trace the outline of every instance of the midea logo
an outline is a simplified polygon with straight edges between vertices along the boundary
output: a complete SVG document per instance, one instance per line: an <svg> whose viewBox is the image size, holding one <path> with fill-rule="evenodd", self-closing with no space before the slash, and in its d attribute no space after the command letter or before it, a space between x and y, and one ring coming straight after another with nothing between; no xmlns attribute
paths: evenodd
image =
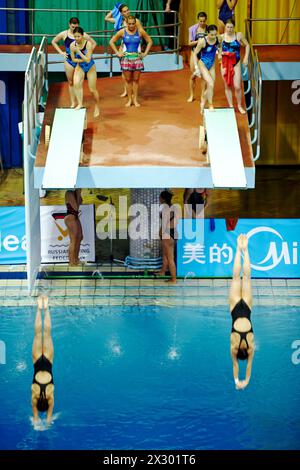
<svg viewBox="0 0 300 470"><path fill-rule="evenodd" d="M286 265L298 265L298 242L292 241L289 247L288 242L284 241L282 236L275 229L268 227L259 227L255 228L248 232L247 236L249 240L255 235L267 232L272 233L278 237L280 241L279 243L274 242L270 242L269 249L267 254L264 259L256 264L251 264L252 268L259 271L264 271L271 270L278 266L283 259ZM256 246L259 246L258 242L256 241Z"/></svg>
<svg viewBox="0 0 300 470"><path fill-rule="evenodd" d="M20 240L16 235L11 234L7 235L3 238L2 237L1 230L0 232L0 253L3 251L14 252L19 250L20 249L26 251L26 238L25 234Z"/></svg>

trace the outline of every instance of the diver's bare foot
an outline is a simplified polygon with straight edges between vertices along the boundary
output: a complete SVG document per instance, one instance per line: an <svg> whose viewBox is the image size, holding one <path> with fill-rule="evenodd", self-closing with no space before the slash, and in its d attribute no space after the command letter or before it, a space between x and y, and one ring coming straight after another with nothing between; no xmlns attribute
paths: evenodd
<svg viewBox="0 0 300 470"><path fill-rule="evenodd" d="M176 284L177 283L177 279L176 278L173 278L166 280L166 282L172 284Z"/></svg>
<svg viewBox="0 0 300 470"><path fill-rule="evenodd" d="M192 103L194 100L194 96L190 96L187 100L188 103Z"/></svg>
<svg viewBox="0 0 300 470"><path fill-rule="evenodd" d="M74 103L71 103L70 108L74 109L76 105L75 101Z"/></svg>
<svg viewBox="0 0 300 470"><path fill-rule="evenodd" d="M244 233L242 236L242 247L244 251L247 250L248 244L248 239L246 235Z"/></svg>
<svg viewBox="0 0 300 470"><path fill-rule="evenodd" d="M82 104L78 104L75 108L75 110L79 110L82 109L83 105L82 107Z"/></svg>
<svg viewBox="0 0 300 470"><path fill-rule="evenodd" d="M210 111L214 111L214 107L211 103L211 105L209 105L209 109Z"/></svg>
<svg viewBox="0 0 300 470"><path fill-rule="evenodd" d="M82 266L86 265L86 262L83 260L81 260L79 258L75 259L72 263L72 266Z"/></svg>
<svg viewBox="0 0 300 470"><path fill-rule="evenodd" d="M246 111L242 106L238 105L238 109L240 113L244 115L245 113L246 115Z"/></svg>
<svg viewBox="0 0 300 470"><path fill-rule="evenodd" d="M37 300L37 304L39 309L42 310L43 306L43 297L44 296L40 295Z"/></svg>
<svg viewBox="0 0 300 470"><path fill-rule="evenodd" d="M237 240L237 245L240 250L244 249L243 248L243 239L244 235L242 234L240 234Z"/></svg>
<svg viewBox="0 0 300 470"><path fill-rule="evenodd" d="M124 98L128 96L126 88L122 94L120 94L121 99L122 98Z"/></svg>
<svg viewBox="0 0 300 470"><path fill-rule="evenodd" d="M132 100L129 100L125 105L125 107L131 107L132 103Z"/></svg>
<svg viewBox="0 0 300 470"><path fill-rule="evenodd" d="M162 276L160 277L165 276L165 272L160 271L156 272L157 277L158 276Z"/></svg>
<svg viewBox="0 0 300 470"><path fill-rule="evenodd" d="M134 103L135 107L140 107L141 106L139 102L135 100Z"/></svg>
<svg viewBox="0 0 300 470"><path fill-rule="evenodd" d="M100 113L99 107L97 106L95 106L94 114L94 118L95 118L99 117Z"/></svg>
<svg viewBox="0 0 300 470"><path fill-rule="evenodd" d="M49 300L47 295L43 295L44 309L47 309L49 304Z"/></svg>

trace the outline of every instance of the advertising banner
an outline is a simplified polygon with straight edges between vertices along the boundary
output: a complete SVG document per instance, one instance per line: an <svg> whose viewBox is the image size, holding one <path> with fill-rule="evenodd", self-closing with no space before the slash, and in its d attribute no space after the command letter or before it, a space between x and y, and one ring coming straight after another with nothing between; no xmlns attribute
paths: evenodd
<svg viewBox="0 0 300 470"><path fill-rule="evenodd" d="M41 218L41 249L42 263L49 263L68 262L68 258L69 236L64 221L66 210L65 206L41 206L40 210ZM24 207L11 207L9 208L0 208L0 264L26 264L25 211ZM82 261L95 262L95 232L94 209L94 205L82 205L80 219L83 231L83 240L80 247L80 258Z"/></svg>
<svg viewBox="0 0 300 470"><path fill-rule="evenodd" d="M42 263L49 263L68 262L68 250L70 242L67 229L64 220L66 213L66 208L63 206L41 206L41 241L42 239L41 249ZM95 236L94 213L94 205L84 205L80 207L81 212L80 217L83 233L83 239L80 246L80 252L79 257L81 261L95 262Z"/></svg>
<svg viewBox="0 0 300 470"><path fill-rule="evenodd" d="M184 219L179 222L178 231L183 234L177 243L177 276L216 277L231 277L236 246L237 236L242 233L246 234L249 240L249 250L252 272L252 277L263 278L300 278L299 246L300 240L300 219L239 219L234 229L223 219L214 219L213 225L209 219L204 219L204 235L192 229L195 219ZM187 234L194 232L193 238Z"/></svg>
<svg viewBox="0 0 300 470"><path fill-rule="evenodd" d="M24 207L0 207L0 264L26 264L26 248L25 225L25 212Z"/></svg>

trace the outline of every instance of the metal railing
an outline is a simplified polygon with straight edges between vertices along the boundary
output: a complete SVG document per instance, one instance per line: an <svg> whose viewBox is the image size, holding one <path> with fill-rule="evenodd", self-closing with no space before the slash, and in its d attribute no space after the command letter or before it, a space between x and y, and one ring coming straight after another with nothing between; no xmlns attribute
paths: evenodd
<svg viewBox="0 0 300 470"><path fill-rule="evenodd" d="M179 64L179 53L180 47L179 42L181 21L179 21L178 12L176 11L171 11L174 15L174 23L166 24L158 24L156 16L157 13L163 14L165 12L161 10L131 10L135 13L151 15L155 15L155 25L151 26L144 26L144 30L151 31L156 30L158 34L151 34L151 37L159 39L160 44L163 48L164 39L174 39L174 49L170 49L166 51L151 52L150 55L169 53L176 53L176 64ZM8 36L31 37L31 44L34 45L34 41L36 37L46 37L48 42L50 38L55 37L57 33L45 34L47 33L34 33L34 15L36 12L71 13L69 14L91 13L106 14L109 10L67 9L49 9L19 8L0 8L0 13L2 9L4 11L22 12L26 11L31 13L31 33L0 33L0 36ZM110 61L109 68L109 73L111 77L114 72L114 61L115 55L109 54L109 40L115 32L111 29L103 29L105 30L89 31L95 39L104 39L104 55L97 55L93 56L93 60L101 60ZM160 33L160 28L164 30L171 27L174 27L174 34L172 35ZM50 61L49 65L62 63L65 61Z"/></svg>
<svg viewBox="0 0 300 470"><path fill-rule="evenodd" d="M27 272L28 288L29 292L33 292L34 286L41 260L40 233L40 208L39 191L34 188L34 174L35 156L38 144L42 124L39 119L39 114L42 97L48 91L47 72L47 41L44 37L38 50L34 47L31 52L30 57L25 74L24 95L23 116L23 144L24 166L25 209L26 238L27 250Z"/></svg>
<svg viewBox="0 0 300 470"><path fill-rule="evenodd" d="M252 37L253 35L253 25L256 23L261 23L265 24L267 21L267 23L274 22L278 23L285 22L287 23L282 34L281 33L281 38L279 42L275 43L254 43L251 45L256 46L267 46L265 45L274 46L290 46L295 45L299 46L300 45L299 41L298 43L283 43L282 41L285 35L285 34L289 32L288 28L290 27L290 22L300 22L300 17L285 17L281 18L248 18L246 21L246 25L248 25L248 28ZM265 30L265 26L264 24L264 28ZM300 30L299 28L298 31Z"/></svg>
<svg viewBox="0 0 300 470"><path fill-rule="evenodd" d="M246 36L250 46L250 53L248 63L248 87L244 94L249 100L250 102L247 108L251 138L252 150L253 148L254 161L258 160L260 156L261 119L262 84L262 74L257 52L253 47L252 39L248 20L246 20Z"/></svg>
<svg viewBox="0 0 300 470"><path fill-rule="evenodd" d="M180 47L179 42L181 21L180 23L178 13L177 11L171 11L174 15L174 23L166 24L159 24L156 17L156 14L163 14L164 10L130 10L134 13L152 15L154 19L155 25L151 26L144 26L144 30L156 30L158 34L151 34L151 38L158 38L161 46L163 46L163 39L168 38L174 39L175 48L167 51L167 53L176 52L177 56L177 64L179 61L179 51ZM68 13L73 14L87 13L105 15L110 11L108 10L82 9L65 9L23 8L14 8L0 7L0 12L4 11L16 13L19 12L27 12L31 13L30 18L31 33L0 33L0 36L10 36L31 37L31 44L34 45L34 37L44 37L51 38L56 36L57 32L55 34L39 33L38 34L34 33L35 13ZM110 29L111 30L103 29L105 30L92 31L88 32L95 38L105 39L104 46L107 54L108 48L108 41L114 33L114 30ZM169 28L174 27L173 35L160 33L160 29L164 30ZM106 53L106 57L96 57L96 59L108 58Z"/></svg>

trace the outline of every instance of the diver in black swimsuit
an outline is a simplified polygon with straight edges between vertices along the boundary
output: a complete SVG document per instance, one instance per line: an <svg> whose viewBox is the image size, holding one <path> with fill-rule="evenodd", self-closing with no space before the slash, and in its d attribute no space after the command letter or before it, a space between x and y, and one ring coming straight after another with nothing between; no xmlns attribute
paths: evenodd
<svg viewBox="0 0 300 470"><path fill-rule="evenodd" d="M47 422L51 422L52 418L54 403L54 385L52 369L54 352L51 334L51 320L48 305L48 296L40 296L38 299L38 307L35 322L35 334L33 343L32 354L34 369L33 379L31 388L32 392L32 402L33 418L36 423L39 417L39 412L46 412ZM42 329L42 310L44 307L44 335Z"/></svg>
<svg viewBox="0 0 300 470"><path fill-rule="evenodd" d="M248 250L248 240L246 236L242 234L238 237L237 244L237 249L234 262L233 275L233 279L231 284L229 300L230 310L232 318L231 341L231 355L233 363L233 372L235 384L237 389L242 389L246 387L250 381L254 351L254 337L251 319L252 297L250 260ZM246 376L245 380L239 380L239 371L238 360L247 360ZM241 252L243 252L244 260L242 281L241 278Z"/></svg>

